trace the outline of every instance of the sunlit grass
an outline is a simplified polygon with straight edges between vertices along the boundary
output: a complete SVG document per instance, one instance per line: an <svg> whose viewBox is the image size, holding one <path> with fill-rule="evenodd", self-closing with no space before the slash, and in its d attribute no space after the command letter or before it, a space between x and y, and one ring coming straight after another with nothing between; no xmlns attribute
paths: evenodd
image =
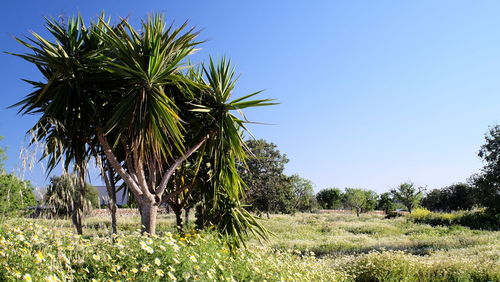
<svg viewBox="0 0 500 282"><path fill-rule="evenodd" d="M27 273L36 281L55 275L60 279L88 280L94 277L98 280L117 279L136 281L169 281L175 279L182 281L200 280L275 281L500 281L500 232L475 230L460 226L434 226L414 223L404 218L386 219L378 215L362 215L358 218L349 214L316 214L272 215L270 220L263 218L262 222L274 235L266 242L261 243L256 239L250 239L247 247L231 255L219 238L210 232L192 236L186 240L175 235L175 222L173 214L161 214L158 220L159 236L151 238L152 242L145 245L140 241L150 240L137 232L140 228L138 216L119 217L119 235L113 244L110 234L110 225L108 217L92 217L85 219L84 237L75 237L70 220L24 219L17 218L6 221L0 231L0 264L3 268L0 280L19 280ZM42 251L46 259L51 256L58 259L37 262L37 250ZM111 259L96 261L94 254L101 258L111 255ZM66 265L61 258L62 253L71 261ZM180 250L168 249L173 244L177 245ZM161 261L160 265L155 264L157 256ZM149 246L153 249L153 253L149 253Z"/></svg>

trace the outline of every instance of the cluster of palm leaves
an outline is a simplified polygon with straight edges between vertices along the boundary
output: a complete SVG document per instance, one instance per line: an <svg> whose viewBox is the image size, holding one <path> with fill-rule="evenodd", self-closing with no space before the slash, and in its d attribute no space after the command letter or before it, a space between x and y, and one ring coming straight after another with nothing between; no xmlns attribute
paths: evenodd
<svg viewBox="0 0 500 282"><path fill-rule="evenodd" d="M247 152L242 138L247 121L241 110L247 108L274 104L268 99L250 100L257 92L232 100L231 96L237 79L229 60L223 59L192 67L187 59L201 42L196 40L199 32L187 28L187 22L178 27L167 25L163 15L152 15L142 22L138 31L125 18L112 25L109 19L103 15L87 26L80 16L64 21L46 19L46 27L55 40L48 40L35 33L29 38L16 40L31 50L27 54L14 54L34 64L44 77L43 81L26 80L35 90L14 106L23 114L38 114L40 118L31 130L35 140L46 144L45 157L50 171L60 163L66 168L76 171L84 184L86 170L90 160L94 159L101 164L103 173L120 179L133 194L141 212L143 232L155 233L155 220L158 206L188 189L198 189L208 213L215 215L210 222L229 237L238 238L249 231L263 234L264 230L251 215L245 212L240 203L244 185L236 169L236 163L244 162ZM178 185L174 180L187 162L191 168L188 181L203 180L201 184L188 186ZM240 118L233 112L242 113Z"/></svg>

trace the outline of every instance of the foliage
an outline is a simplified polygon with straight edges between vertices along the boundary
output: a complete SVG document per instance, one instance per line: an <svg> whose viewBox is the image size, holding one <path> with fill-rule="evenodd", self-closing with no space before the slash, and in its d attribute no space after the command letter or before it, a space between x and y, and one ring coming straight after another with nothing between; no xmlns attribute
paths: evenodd
<svg viewBox="0 0 500 282"><path fill-rule="evenodd" d="M344 194L343 193L344 199L344 203L345 207L353 209L356 213L359 218L360 213L369 211L374 209L376 205L377 194L373 191L356 188L346 188Z"/></svg>
<svg viewBox="0 0 500 282"><path fill-rule="evenodd" d="M323 189L317 193L316 198L318 202L319 205L324 209L336 209L341 207L342 205L342 193L340 189L336 188L326 188L328 189Z"/></svg>
<svg viewBox="0 0 500 282"><path fill-rule="evenodd" d="M4 230L0 235L0 280L17 280L28 277L34 281L55 281L59 280L78 281L104 280L165 281L189 281L193 280L224 281L322 281L341 280L343 275L333 270L323 261L311 256L289 251L274 251L261 246L230 251L225 249L220 239L212 234L187 233L183 238L167 233L156 237L142 236L136 232L126 235L117 235L112 238L94 237L87 239L37 225L30 224L17 227L4 226Z"/></svg>
<svg viewBox="0 0 500 282"><path fill-rule="evenodd" d="M478 203L487 208L489 213L496 214L500 214L500 125L495 125L489 129L489 131L485 136L485 144L481 146L478 156L482 159L485 165L480 173L472 177L471 181L475 187Z"/></svg>
<svg viewBox="0 0 500 282"><path fill-rule="evenodd" d="M32 207L36 205L36 201L34 193L34 189L29 181L23 181L13 174L7 174L1 171L0 176L0 207L2 215L13 215L17 214L22 210L28 207Z"/></svg>
<svg viewBox="0 0 500 282"><path fill-rule="evenodd" d="M445 196L444 194L445 192L441 189L434 189L425 194L425 195L422 199L421 205L425 208L432 211L444 211L447 206L448 206L445 200Z"/></svg>
<svg viewBox="0 0 500 282"><path fill-rule="evenodd" d="M440 189L435 189L430 192L423 197L422 202L422 206L434 211L449 211L470 210L476 205L477 201L475 194L475 189L471 185L464 183L459 183Z"/></svg>
<svg viewBox="0 0 500 282"><path fill-rule="evenodd" d="M219 193L231 199L238 206L243 195L243 184L236 170L236 164L245 161L246 155L243 137L248 121L244 115L237 117L232 113L248 108L275 104L268 99L250 100L258 91L233 100L232 95L237 79L230 61L224 58L215 63L212 59L195 70L189 63L188 57L196 51L198 31L187 28L187 22L179 26L167 25L163 15L151 15L136 29L125 19L114 25L103 14L94 22L87 26L80 16L62 22L47 18L46 26L53 39L45 39L32 31L32 39L15 39L29 49L30 53L16 55L35 65L43 76L42 81L27 81L36 89L15 105L21 114L40 114L40 118L33 127L34 141L45 142L47 149L44 156L48 159L49 171L63 160L66 168L72 164L79 175L82 190L85 169L90 159L105 159L133 194L140 209L143 232L154 234L158 206L167 199L175 197L186 189L172 184L172 175L188 159L197 164L210 164L210 187L197 192L210 193L215 209ZM80 196L74 204L79 209L82 200Z"/></svg>
<svg viewBox="0 0 500 282"><path fill-rule="evenodd" d="M307 211L311 212L316 205L316 200L314 194L313 183L309 180L302 178L299 175L295 174L289 177L289 181L292 188L294 199L293 197L294 205L294 209L303 212Z"/></svg>
<svg viewBox="0 0 500 282"><path fill-rule="evenodd" d="M395 200L401 202L406 208L410 213L414 208L419 206L423 195L424 187L416 187L412 182L406 182L408 183L403 183L399 185L396 189L391 190Z"/></svg>
<svg viewBox="0 0 500 282"><path fill-rule="evenodd" d="M0 147L0 172L4 172L4 162L7 158L6 152L6 148L4 148ZM5 137L1 136L0 136L0 141Z"/></svg>
<svg viewBox="0 0 500 282"><path fill-rule="evenodd" d="M274 215L263 224L276 235L261 244L254 240L248 241L248 247L234 250L225 249L222 241L218 235L210 233L188 233L182 237L168 232L175 231L173 215L159 215L159 236L141 236L136 218L123 217L118 224L122 233L110 238L105 236L109 231L101 227L110 221L101 217L90 217L85 223L94 235L83 237L74 235L68 220L21 219L16 217L0 227L0 273L15 281L27 273L35 282L51 275L76 281L99 280L119 280L156 281L174 280L168 275L169 271L180 281L186 281L183 275L190 276L188 280L210 280L263 281L374 281L414 281L416 276L420 281L498 281L500 277L500 232L475 230L459 226L434 226L414 223L403 218L385 220L381 215L363 214L359 217L348 214L324 213L319 214L300 213L293 215ZM0 280L9 280L2 276Z"/></svg>
<svg viewBox="0 0 500 282"><path fill-rule="evenodd" d="M280 153L275 144L259 139L261 140L250 140L246 141L246 145L249 149L251 153L250 157L246 160L246 164L242 164L238 167L239 173L247 187L246 201L251 205L251 209L262 212L271 213L293 213L295 204L294 199L294 188L289 179L284 173L285 164L289 161L286 155Z"/></svg>
<svg viewBox="0 0 500 282"><path fill-rule="evenodd" d="M438 213L432 212L426 209L414 209L409 216L409 219L417 223L423 223L435 226L439 225L444 226L460 225L475 229L500 230L500 216L495 216L481 210L469 211L463 211L451 213Z"/></svg>
<svg viewBox="0 0 500 282"><path fill-rule="evenodd" d="M391 214L390 213L395 211L396 207L393 199L391 193L387 192L383 193L379 196L379 197L377 205L377 209L382 210L387 214Z"/></svg>
<svg viewBox="0 0 500 282"><path fill-rule="evenodd" d="M50 178L50 183L47 187L43 200L44 205L47 207L51 216L57 215L66 217L71 215L75 206L76 199L78 196L78 180L76 174L67 174L67 173L60 176L54 176ZM94 208L99 208L100 206L98 190L93 186L85 183L85 192L84 211L87 212Z"/></svg>

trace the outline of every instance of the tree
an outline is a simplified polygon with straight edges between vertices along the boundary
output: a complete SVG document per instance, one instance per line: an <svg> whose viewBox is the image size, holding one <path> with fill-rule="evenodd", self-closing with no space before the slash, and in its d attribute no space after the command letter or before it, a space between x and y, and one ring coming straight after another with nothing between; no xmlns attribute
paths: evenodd
<svg viewBox="0 0 500 282"><path fill-rule="evenodd" d="M34 189L29 181L23 181L13 174L7 174L4 169L4 162L7 158L5 151L6 149L0 147L0 207L2 216L15 214L28 207L36 205L36 199L33 191ZM0 140L4 138L0 135Z"/></svg>
<svg viewBox="0 0 500 282"><path fill-rule="evenodd" d="M246 197L246 201L250 204L252 209L262 212L266 212L269 218L269 213L281 212L282 213L292 213L294 210L294 194L293 185L290 180L284 173L284 166L289 161L285 155L280 153L275 144L259 139L261 140L250 140L246 141L246 145L252 154L245 164L241 164L238 168L240 174L248 190Z"/></svg>
<svg viewBox="0 0 500 282"><path fill-rule="evenodd" d="M474 187L475 192L477 196L477 202L481 205L487 208L489 212L495 215L500 213L500 125L496 125L491 127L485 137L485 144L481 146L478 156L482 159L485 165L480 173L472 176L470 180Z"/></svg>
<svg viewBox="0 0 500 282"><path fill-rule="evenodd" d="M442 189L433 189L425 195L422 199L421 205L427 209L428 209L432 211L441 211L448 210L448 205L446 202L446 196Z"/></svg>
<svg viewBox="0 0 500 282"><path fill-rule="evenodd" d="M372 196L375 192L356 188L345 188L344 197L344 203L346 207L353 209L359 218L360 213L365 212L373 207L372 202Z"/></svg>
<svg viewBox="0 0 500 282"><path fill-rule="evenodd" d="M391 194L392 193L395 200L400 202L407 208L410 213L415 207L419 206L423 196L424 187L416 187L412 182L406 182L408 183L403 183L399 185L396 189L391 190Z"/></svg>
<svg viewBox="0 0 500 282"><path fill-rule="evenodd" d="M316 198L320 206L325 209L336 209L341 207L342 203L342 193L340 189L336 188L326 188L328 189L323 189L317 193Z"/></svg>
<svg viewBox="0 0 500 282"><path fill-rule="evenodd" d="M379 199L377 205L377 209L382 210L387 214L394 211L396 208L394 201L392 197L391 193L387 192L380 194Z"/></svg>
<svg viewBox="0 0 500 282"><path fill-rule="evenodd" d="M369 190L365 190L366 203L364 207L362 208L362 212L366 212L370 211L375 210L378 200L378 195L375 191Z"/></svg>
<svg viewBox="0 0 500 282"><path fill-rule="evenodd" d="M313 183L309 180L302 178L299 175L295 174L289 177L289 181L291 185L294 196L294 209L303 212L308 211L310 212L314 208L316 203L314 195Z"/></svg>
<svg viewBox="0 0 500 282"><path fill-rule="evenodd" d="M50 183L47 188L42 202L50 209L51 216L61 216L65 217L70 216L73 214L76 207L76 201L79 196L78 187L78 176L74 174L67 174L67 173L60 176L54 176L50 178ZM94 208L98 208L100 205L97 188L86 183L85 186L85 197L83 203L83 209L85 213L87 213Z"/></svg>
<svg viewBox="0 0 500 282"><path fill-rule="evenodd" d="M29 181L24 181L20 179L13 174L7 174L3 172L0 175L0 208L3 216L17 213L21 210L25 209L28 207L36 205L36 201L35 196L33 192L33 187Z"/></svg>
<svg viewBox="0 0 500 282"><path fill-rule="evenodd" d="M33 128L37 140L46 143L49 167L53 167L64 158L66 167L72 164L80 177L81 196L83 192L86 166L91 157L96 158L104 156L109 165L133 194L140 210L142 231L155 234L158 207L164 200L176 197L185 188L169 185L176 170L194 154L211 164L212 189L204 188L203 193L224 193L234 207L228 214L235 217L248 214L241 211L240 199L243 192L243 184L236 170L236 163L245 161L246 155L242 132L246 130L246 118L238 118L232 113L251 107L272 105L269 99L250 100L257 92L231 100L236 80L230 61L223 58L217 64L212 60L207 64L201 64L198 69L188 68L187 57L196 51L198 32L186 28L186 23L177 28L167 26L162 15L153 15L143 21L139 30L131 26L125 19L113 27L103 15L87 28L80 17L60 23L52 19L47 20L48 31L55 37L54 41L44 39L35 33L29 42L16 39L33 52L16 55L36 65L44 77L42 82L29 81L36 89L17 104L22 114L42 113L42 115ZM239 228L263 229L252 220L247 220ZM246 231L232 228L229 232L236 232L240 235ZM77 230L81 234L81 223L76 222ZM202 159L196 159L193 163L201 163Z"/></svg>

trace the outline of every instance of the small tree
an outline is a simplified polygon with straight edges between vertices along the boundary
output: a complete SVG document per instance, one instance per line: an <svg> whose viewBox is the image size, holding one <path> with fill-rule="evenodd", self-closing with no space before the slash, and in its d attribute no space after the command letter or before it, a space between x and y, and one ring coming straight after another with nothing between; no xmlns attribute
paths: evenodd
<svg viewBox="0 0 500 282"><path fill-rule="evenodd" d="M353 209L358 217L363 210L363 209L367 207L368 200L367 198L367 194L365 190L356 188L347 188L345 189L344 198L344 203L346 207Z"/></svg>
<svg viewBox="0 0 500 282"><path fill-rule="evenodd" d="M12 215L17 213L21 210L31 206L36 206L36 200L33 191L33 187L29 181L23 181L17 177L13 174L7 174L2 172L0 175L0 208L3 216L8 215Z"/></svg>
<svg viewBox="0 0 500 282"><path fill-rule="evenodd" d="M321 190L317 193L316 198L317 201L320 206L325 209L333 209L340 208L342 204L342 193L340 189L336 188L329 188Z"/></svg>
<svg viewBox="0 0 500 282"><path fill-rule="evenodd" d="M380 195L377 205L377 209L382 210L387 214L394 211L396 208L394 201L391 194L392 193L386 192Z"/></svg>
<svg viewBox="0 0 500 282"><path fill-rule="evenodd" d="M64 175L51 177L50 181L43 199L44 204L50 208L52 216L56 215L66 217L72 215L76 206L77 197L79 196L78 187L78 177L74 174L62 174ZM85 198L83 203L84 211L87 212L94 208L99 207L98 191L95 187L85 183Z"/></svg>
<svg viewBox="0 0 500 282"><path fill-rule="evenodd" d="M3 215L1 216L17 214L19 211L28 207L36 205L36 200L33 191L34 189L29 181L23 181L13 174L7 174L4 170L4 162L7 158L5 153L6 149L0 147L0 211ZM2 140L3 136L0 136L0 140Z"/></svg>
<svg viewBox="0 0 500 282"><path fill-rule="evenodd" d="M406 182L408 183L403 183L399 185L396 189L391 190L395 200L400 202L407 208L410 213L415 207L419 206L423 196L424 187L416 187L412 182Z"/></svg>
<svg viewBox="0 0 500 282"><path fill-rule="evenodd" d="M313 183L309 180L302 178L299 175L295 174L288 178L291 185L294 196L294 209L301 211L301 212L310 211L313 209L316 204L313 187Z"/></svg>

